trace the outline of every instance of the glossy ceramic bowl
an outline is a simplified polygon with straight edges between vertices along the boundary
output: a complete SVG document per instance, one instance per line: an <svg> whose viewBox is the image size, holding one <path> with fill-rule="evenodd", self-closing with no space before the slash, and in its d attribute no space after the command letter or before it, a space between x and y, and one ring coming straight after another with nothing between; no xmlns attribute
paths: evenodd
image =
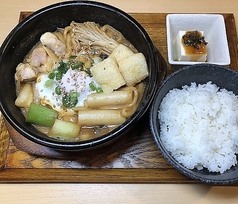
<svg viewBox="0 0 238 204"><path fill-rule="evenodd" d="M191 85L191 82L195 82L197 83L204 84L210 81L218 86L218 87L227 89L229 91L233 91L234 94L238 95L238 72L228 68L223 67L219 65L209 64L200 64L196 65L193 65L182 68L168 76L163 82L158 90L156 94L150 110L150 125L153 136L157 144L163 155L173 167L183 174L191 178L202 182L214 184L228 184L233 183L238 181L238 165L233 166L228 170L223 173L214 173L210 172L206 169L201 170L191 169L193 170L188 169L178 162L165 147L160 137L160 121L158 118L158 111L162 100L169 91L175 88L180 88L185 85ZM196 151L196 149L193 150Z"/></svg>
<svg viewBox="0 0 238 204"><path fill-rule="evenodd" d="M230 56L227 37L224 17L220 14L190 14L168 14L166 17L167 39L168 56L168 60L170 64L177 65L186 65L199 64L203 62L187 61L180 61L176 60L177 58L177 53L176 38L180 30L181 31L190 31L194 30L203 31L205 39L208 43L206 47L207 51L207 59L205 63L223 65L230 65Z"/></svg>
<svg viewBox="0 0 238 204"><path fill-rule="evenodd" d="M159 67L163 66L159 62L158 53L151 39L145 30L136 20L126 13L112 6L101 3L86 1L68 1L48 6L37 11L25 19L14 28L2 44L0 52L0 86L1 110L6 119L15 130L28 139L42 145L60 150L69 150L74 151L96 148L110 143L123 135L135 125L138 120L142 117L150 105L156 90L159 78ZM127 121L111 132L95 139L79 142L66 142L53 139L38 131L31 125L25 122L25 118L19 109L13 104L16 98L14 74L16 66L22 61L24 57L39 40L41 35L47 31L54 32L57 28L69 25L71 21L82 22L89 21L93 21L102 25L109 24L119 31L141 52L145 55L149 70L149 75L146 80L146 86L144 95L140 104L136 112Z"/></svg>

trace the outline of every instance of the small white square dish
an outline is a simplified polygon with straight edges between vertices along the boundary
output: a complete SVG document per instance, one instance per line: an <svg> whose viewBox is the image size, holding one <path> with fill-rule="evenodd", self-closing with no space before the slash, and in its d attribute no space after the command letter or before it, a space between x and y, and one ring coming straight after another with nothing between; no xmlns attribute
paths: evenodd
<svg viewBox="0 0 238 204"><path fill-rule="evenodd" d="M221 14L168 14L166 17L167 39L168 59L169 64L178 65L189 65L201 63L208 63L222 65L230 65L230 57L228 44L225 25L224 18ZM176 39L180 31L202 31L205 40L208 44L206 46L207 57L205 62L191 61L184 61L178 60L177 41Z"/></svg>

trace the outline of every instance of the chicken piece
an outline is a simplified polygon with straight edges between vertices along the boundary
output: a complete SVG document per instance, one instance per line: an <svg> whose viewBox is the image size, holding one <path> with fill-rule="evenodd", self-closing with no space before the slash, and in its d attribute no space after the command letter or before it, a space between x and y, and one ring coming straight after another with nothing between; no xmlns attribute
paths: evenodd
<svg viewBox="0 0 238 204"><path fill-rule="evenodd" d="M37 77L36 73L35 72L32 67L29 64L25 64L21 63L17 66L16 70L16 74L15 77L22 82L27 82L34 81Z"/></svg>
<svg viewBox="0 0 238 204"><path fill-rule="evenodd" d="M30 61L30 65L34 67L40 67L42 65L46 64L47 60L47 55L46 51L41 47L37 47L39 48L35 48L32 52L31 58Z"/></svg>
<svg viewBox="0 0 238 204"><path fill-rule="evenodd" d="M38 68L39 72L44 73L48 73L52 71L53 67L53 62L49 56L47 56L47 59L45 64L39 67Z"/></svg>
<svg viewBox="0 0 238 204"><path fill-rule="evenodd" d="M45 49L46 47L44 46L42 47L38 47L33 50L28 60L27 61L34 69L35 70L39 71L41 73L47 73L52 71L53 66L53 62L50 55L49 56L47 50L50 50L48 47L46 51ZM58 58L56 55L57 60L58 62ZM53 53L52 50L51 52ZM53 55L55 55L54 53Z"/></svg>
<svg viewBox="0 0 238 204"><path fill-rule="evenodd" d="M66 48L65 44L60 41L54 34L50 32L47 32L43 34L40 39L41 43L45 46L49 48L58 56L62 56L65 52Z"/></svg>

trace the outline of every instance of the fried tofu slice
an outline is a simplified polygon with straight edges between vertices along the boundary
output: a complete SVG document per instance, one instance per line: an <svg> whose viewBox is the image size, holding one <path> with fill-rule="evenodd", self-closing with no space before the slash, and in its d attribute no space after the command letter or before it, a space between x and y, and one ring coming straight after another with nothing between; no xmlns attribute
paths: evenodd
<svg viewBox="0 0 238 204"><path fill-rule="evenodd" d="M148 76L148 69L145 57L144 56L142 53L137 53L123 59L122 58L119 62L118 60L119 69L128 86L133 86L138 83L140 82Z"/></svg>
<svg viewBox="0 0 238 204"><path fill-rule="evenodd" d="M98 84L99 84L102 89L104 93L111 93L112 91L117 89L122 86L126 84L126 83L122 75L119 70L118 66L116 62L113 58L109 57L108 58L92 67L91 70L92 73L94 78Z"/></svg>
<svg viewBox="0 0 238 204"><path fill-rule="evenodd" d="M33 95L33 90L31 84L25 84L24 86L17 97L15 101L15 105L19 107L28 108L33 101L34 93Z"/></svg>
<svg viewBox="0 0 238 204"><path fill-rule="evenodd" d="M121 60L130 56L134 54L134 53L131 49L126 46L122 44L121 44L117 46L113 51L110 56L110 57L114 58L117 62L117 63Z"/></svg>

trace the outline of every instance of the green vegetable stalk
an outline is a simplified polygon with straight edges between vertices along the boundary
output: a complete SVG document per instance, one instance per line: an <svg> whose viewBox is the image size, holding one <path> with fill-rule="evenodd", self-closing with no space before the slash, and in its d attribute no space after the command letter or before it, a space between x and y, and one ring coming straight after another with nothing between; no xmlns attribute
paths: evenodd
<svg viewBox="0 0 238 204"><path fill-rule="evenodd" d="M48 134L50 137L61 138L75 138L79 135L80 129L81 128L79 124L71 123L73 122L64 121L57 119L56 119L54 124L50 129L48 133Z"/></svg>
<svg viewBox="0 0 238 204"><path fill-rule="evenodd" d="M31 104L28 111L26 119L27 122L32 123L36 125L44 126L49 127L53 126L54 122L58 115L58 112L52 109L38 105L34 103L31 103Z"/></svg>

